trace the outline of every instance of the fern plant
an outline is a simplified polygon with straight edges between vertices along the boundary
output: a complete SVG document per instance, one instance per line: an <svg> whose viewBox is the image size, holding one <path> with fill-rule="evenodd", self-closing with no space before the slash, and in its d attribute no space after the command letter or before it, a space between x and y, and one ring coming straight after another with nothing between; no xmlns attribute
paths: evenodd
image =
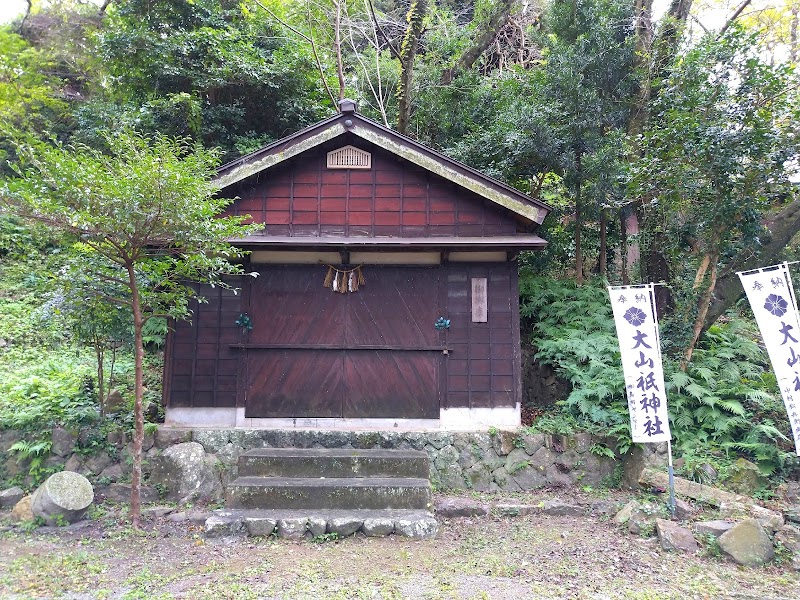
<svg viewBox="0 0 800 600"><path fill-rule="evenodd" d="M679 452L701 450L703 454L744 455L756 462L764 474L771 475L784 469L791 445L788 435L788 421L764 351L758 344L753 323L739 317L711 328L702 339L686 372L680 371L677 363L665 357L664 369L674 443ZM631 444L629 418L618 344L605 282L596 280L578 288L573 282L523 276L520 285L521 316L531 344L537 349L536 360L551 366L572 384L572 392L557 405L577 425L595 434L615 437L618 451L625 452Z"/></svg>

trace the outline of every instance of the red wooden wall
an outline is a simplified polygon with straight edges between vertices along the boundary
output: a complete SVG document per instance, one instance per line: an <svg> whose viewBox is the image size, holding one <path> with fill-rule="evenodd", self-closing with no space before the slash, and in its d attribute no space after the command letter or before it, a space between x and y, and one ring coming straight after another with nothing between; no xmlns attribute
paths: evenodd
<svg viewBox="0 0 800 600"><path fill-rule="evenodd" d="M518 276L516 263L452 263L447 266L447 299L446 314L452 323L447 335L447 344L452 350L447 362L447 406L472 408L510 406L521 401L521 369L518 297ZM471 279L477 277L487 278L488 316L486 323L473 323L471 311Z"/></svg>
<svg viewBox="0 0 800 600"><path fill-rule="evenodd" d="M495 236L516 234L519 224L509 211L364 141L346 135L225 189L224 195L240 198L230 208L231 213L252 215L254 221L265 223L264 236L410 237ZM453 407L512 406L521 400L519 320L516 263L450 263L431 269L431 275L439 281L439 297L429 299L452 324L445 337L449 352L440 379L441 405ZM241 312L248 311L257 322L270 322L281 306L248 305L250 278L244 278L240 295L220 289L203 288L202 293L210 302L196 306L193 323L177 323L168 340L165 368L165 400L173 407L242 407L246 381L244 365L247 351L230 346L247 342L248 335L234 324ZM351 144L373 153L371 170L332 170L326 168L326 152ZM488 322L471 322L471 278L484 276L488 281ZM320 288L307 290L311 294L332 294L321 286L325 272L320 268ZM374 306L374 311L388 310L392 307ZM281 268L264 265L262 271Z"/></svg>
<svg viewBox="0 0 800 600"><path fill-rule="evenodd" d="M229 347L242 341L242 330L234 324L241 312L241 295L218 287L202 286L198 290L208 303L201 304L193 303L193 319L189 322L182 321L173 324L173 329L168 336L165 357L164 392L169 405L175 407L235 407L236 403L240 352Z"/></svg>
<svg viewBox="0 0 800 600"><path fill-rule="evenodd" d="M430 297L431 303L438 304L439 312L451 320L451 328L444 334L442 342L451 350L443 363L444 373L440 381L442 405L450 407L491 407L512 406L521 399L519 312L516 263L451 263L430 269L432 279L437 277L441 285L439 298ZM253 341L234 323L241 312L247 309L256 323L270 323L281 309L277 306L254 305L244 306L244 299L249 297L250 278L244 278L241 285L246 287L237 295L218 288L203 287L200 292L209 300L207 304L194 305L195 314L191 323L178 322L169 337L165 362L165 399L173 407L231 407L237 405L237 385L240 399L247 384L244 371L245 351L229 346ZM488 318L486 323L473 323L471 312L471 280L474 276L488 278ZM308 293L327 296L333 293L320 285L326 270L320 266L318 289L309 289ZM371 272L367 266L368 277L379 276L378 272L391 267L382 267ZM263 271L282 269L265 265L258 268ZM433 334L433 322L427 323ZM379 311L387 307L373 307Z"/></svg>
<svg viewBox="0 0 800 600"><path fill-rule="evenodd" d="M507 211L480 197L395 156L361 142L361 146L372 153L372 170L339 170L326 168L326 152L355 141L351 140L311 151L282 165L272 168L259 179L258 175L227 189L225 194L241 198L229 209L232 214L250 214L254 221L265 224L264 235L296 236L420 237L433 236L480 236L513 235L517 229L517 222Z"/></svg>

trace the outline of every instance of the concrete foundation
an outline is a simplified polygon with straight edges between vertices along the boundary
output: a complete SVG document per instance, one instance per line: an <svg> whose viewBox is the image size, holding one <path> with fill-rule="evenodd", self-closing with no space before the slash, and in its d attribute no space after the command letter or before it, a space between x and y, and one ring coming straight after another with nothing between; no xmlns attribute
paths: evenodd
<svg viewBox="0 0 800 600"><path fill-rule="evenodd" d="M246 418L244 408L202 408L166 407L165 425L175 427L210 428L290 429L314 429L356 431L361 430L410 431L428 431L437 430L460 431L481 431L491 427L518 427L521 423L520 404L513 407L481 408L441 408L439 419L348 419L326 418Z"/></svg>

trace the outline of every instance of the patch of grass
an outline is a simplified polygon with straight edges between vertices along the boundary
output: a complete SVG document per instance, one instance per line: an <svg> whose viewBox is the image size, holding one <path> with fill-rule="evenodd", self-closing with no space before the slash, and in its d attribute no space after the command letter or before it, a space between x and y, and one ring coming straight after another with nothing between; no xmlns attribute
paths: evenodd
<svg viewBox="0 0 800 600"><path fill-rule="evenodd" d="M387 580L385 572L379 565L374 565L374 570L369 567L366 571L342 573L327 560L316 557L315 559L303 561L294 573L284 575L282 583L271 585L268 590L264 590L259 597L276 597L315 600L320 597L329 600L371 600L377 598L388 600L400 600L405 597L394 582Z"/></svg>
<svg viewBox="0 0 800 600"><path fill-rule="evenodd" d="M337 541L341 539L338 533L325 533L312 537L310 541L313 543L320 544Z"/></svg>
<svg viewBox="0 0 800 600"><path fill-rule="evenodd" d="M101 575L106 571L106 566L96 557L84 551L70 554L26 555L16 559L9 564L0 575L0 596L17 595L24 597L52 597L67 594L85 593L97 587L97 583L102 581Z"/></svg>
<svg viewBox="0 0 800 600"><path fill-rule="evenodd" d="M676 595L659 591L651 590L625 590L622 597L626 600L673 600L679 597Z"/></svg>
<svg viewBox="0 0 800 600"><path fill-rule="evenodd" d="M210 584L206 582L201 583L194 587L189 589L189 597L200 599L219 600L256 600L264 597L263 590L263 585L255 586L251 584L238 581L238 576L226 576Z"/></svg>
<svg viewBox="0 0 800 600"><path fill-rule="evenodd" d="M512 474L522 470L530 466L530 461L524 460L519 462L515 463L508 468L507 471L510 474Z"/></svg>
<svg viewBox="0 0 800 600"><path fill-rule="evenodd" d="M129 588L122 596L123 600L170 600L175 597L170 593L159 590L184 575L179 572L168 576L163 574L156 573L145 567L125 580L124 585Z"/></svg>

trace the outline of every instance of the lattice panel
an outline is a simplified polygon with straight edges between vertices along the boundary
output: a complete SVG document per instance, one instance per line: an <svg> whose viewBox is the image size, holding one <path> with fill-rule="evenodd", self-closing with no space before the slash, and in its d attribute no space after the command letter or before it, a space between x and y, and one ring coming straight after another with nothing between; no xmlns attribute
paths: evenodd
<svg viewBox="0 0 800 600"><path fill-rule="evenodd" d="M337 149L327 153L327 168L332 169L371 169L371 153L365 151L350 145Z"/></svg>

